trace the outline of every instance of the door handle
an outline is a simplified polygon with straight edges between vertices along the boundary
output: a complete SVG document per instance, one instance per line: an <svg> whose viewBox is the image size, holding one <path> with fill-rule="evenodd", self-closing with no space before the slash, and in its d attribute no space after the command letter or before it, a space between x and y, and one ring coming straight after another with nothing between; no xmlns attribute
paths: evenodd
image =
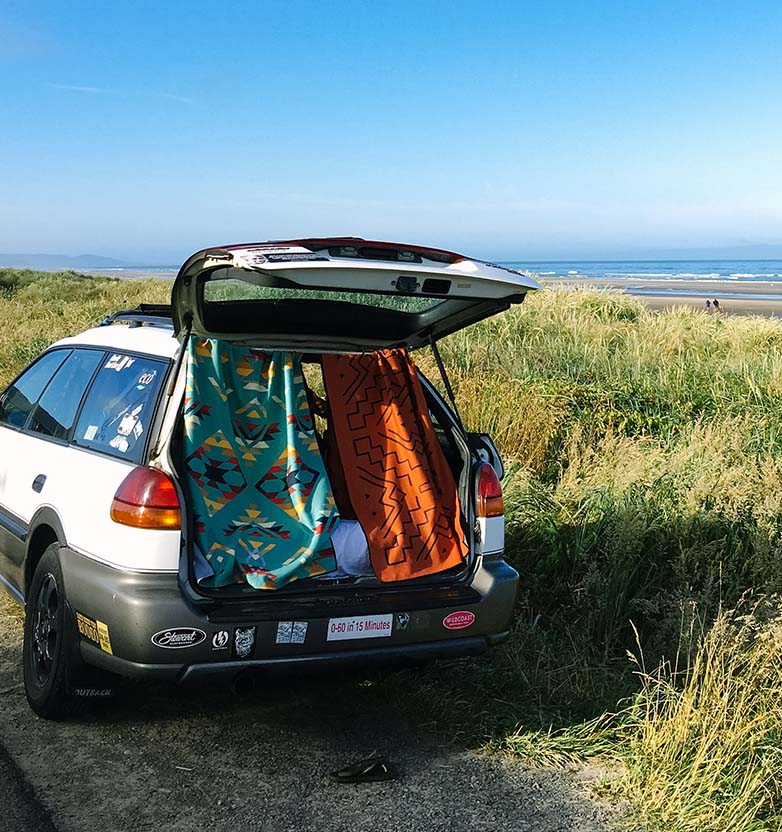
<svg viewBox="0 0 782 832"><path fill-rule="evenodd" d="M46 480L46 475L40 474L33 479L32 488L35 492L39 493L41 492Z"/></svg>

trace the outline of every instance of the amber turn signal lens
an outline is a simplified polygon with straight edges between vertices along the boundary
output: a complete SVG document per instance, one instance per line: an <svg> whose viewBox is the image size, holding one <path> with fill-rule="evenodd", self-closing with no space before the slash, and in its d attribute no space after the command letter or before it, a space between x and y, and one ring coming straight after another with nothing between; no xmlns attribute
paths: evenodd
<svg viewBox="0 0 782 832"><path fill-rule="evenodd" d="M504 503L500 481L493 467L486 462L479 467L477 479L477 488L476 511L478 517L496 517L504 515Z"/></svg>
<svg viewBox="0 0 782 832"><path fill-rule="evenodd" d="M140 528L177 530L181 528L181 516L178 495L171 479L160 470L144 467L135 467L121 484L114 497L110 512L111 519L120 524Z"/></svg>

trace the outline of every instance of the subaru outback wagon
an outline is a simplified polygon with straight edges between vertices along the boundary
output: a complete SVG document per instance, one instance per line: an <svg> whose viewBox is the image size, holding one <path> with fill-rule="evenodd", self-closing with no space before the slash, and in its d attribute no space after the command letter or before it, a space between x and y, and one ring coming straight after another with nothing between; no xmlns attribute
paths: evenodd
<svg viewBox="0 0 782 832"><path fill-rule="evenodd" d="M112 315L94 328L50 345L0 396L0 582L25 609L23 668L27 699L37 715L63 717L81 699L107 694L119 676L192 684L269 668L381 663L479 654L507 637L519 576L505 561L501 460L490 437L464 430L438 349L438 339L517 304L539 284L519 272L437 249L335 237L204 249L187 260L173 283L171 306L146 305ZM442 393L415 366L410 352L428 346Z"/></svg>

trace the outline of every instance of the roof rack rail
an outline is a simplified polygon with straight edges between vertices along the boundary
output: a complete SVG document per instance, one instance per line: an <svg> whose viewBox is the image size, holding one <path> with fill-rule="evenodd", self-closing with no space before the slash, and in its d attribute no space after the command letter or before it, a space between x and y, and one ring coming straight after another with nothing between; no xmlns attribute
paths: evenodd
<svg viewBox="0 0 782 832"><path fill-rule="evenodd" d="M136 309L120 310L107 316L100 321L98 326L107 326L117 323L127 324L132 328L142 326L157 326L169 328L173 325L171 304L150 304L142 303Z"/></svg>

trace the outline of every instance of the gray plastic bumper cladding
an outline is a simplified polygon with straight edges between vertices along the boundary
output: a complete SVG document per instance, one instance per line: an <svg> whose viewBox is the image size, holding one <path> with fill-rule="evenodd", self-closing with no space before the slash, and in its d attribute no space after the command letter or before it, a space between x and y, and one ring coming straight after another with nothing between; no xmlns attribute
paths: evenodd
<svg viewBox="0 0 782 832"><path fill-rule="evenodd" d="M249 616L246 609L233 621L223 611L211 621L209 611L192 609L182 597L175 573L138 573L115 569L64 548L61 557L66 592L73 615L78 612L87 624L82 628L81 651L84 661L125 676L155 678L187 683L236 674L247 669L275 667L336 666L353 663L367 664L476 655L505 638L516 598L519 575L503 560L490 560L479 565L470 584L474 592L466 605L438 606L434 597L429 608L419 595L411 610L400 597L399 609L385 610L377 627L382 636L328 639L330 620L354 616L348 606L331 610L326 602L318 611L285 612L285 620L270 619L268 615ZM95 639L90 622L101 623L108 631L108 639ZM365 608L357 616L367 617Z"/></svg>

